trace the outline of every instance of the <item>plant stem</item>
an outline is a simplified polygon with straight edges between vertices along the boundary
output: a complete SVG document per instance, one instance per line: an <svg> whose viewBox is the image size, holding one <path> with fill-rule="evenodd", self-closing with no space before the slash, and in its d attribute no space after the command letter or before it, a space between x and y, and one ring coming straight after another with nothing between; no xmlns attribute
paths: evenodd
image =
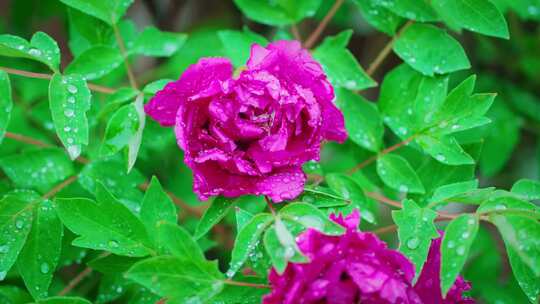
<svg viewBox="0 0 540 304"><path fill-rule="evenodd" d="M41 79L51 79L53 75L49 74L32 72L21 70L11 68L3 67L0 66L0 70L2 70L9 74L17 75L30 78ZM89 83L88 84L88 88L94 91L106 94L111 94L115 92L116 90L114 89L102 86Z"/></svg>
<svg viewBox="0 0 540 304"><path fill-rule="evenodd" d="M113 22L113 28L116 40L123 58L127 73L130 84L134 89L138 90L138 87L134 74L128 61L128 58L124 42L119 31L117 24Z"/></svg>
<svg viewBox="0 0 540 304"><path fill-rule="evenodd" d="M324 30L341 5L343 4L344 0L336 0L333 5L323 19L307 39L304 44L304 47L308 49L312 48L317 41Z"/></svg>
<svg viewBox="0 0 540 304"><path fill-rule="evenodd" d="M295 39L299 41L303 41L302 40L300 33L296 24L293 24L291 27L291 31Z"/></svg>
<svg viewBox="0 0 540 304"><path fill-rule="evenodd" d="M271 212L273 216L276 216L276 212L273 206L272 207L272 203L270 199L266 196L264 196L266 202L268 207Z"/></svg>
<svg viewBox="0 0 540 304"><path fill-rule="evenodd" d="M271 287L270 285L253 283L243 282L228 280L223 280L223 284L224 283L228 285L242 286L249 287L265 289L270 289Z"/></svg>
<svg viewBox="0 0 540 304"><path fill-rule="evenodd" d="M64 296L70 292L72 290L87 276L91 274L93 270L89 267L86 267L86 268L71 280L69 282L64 289L61 290L58 294L58 296Z"/></svg>
<svg viewBox="0 0 540 304"><path fill-rule="evenodd" d="M400 36L400 35L414 22L409 20L399 31L385 46L370 65L367 71L368 76L372 76L381 64L386 58L389 54L395 42Z"/></svg>
<svg viewBox="0 0 540 304"><path fill-rule="evenodd" d="M383 150L379 153L365 160L347 172L348 175L351 175L356 172L362 169L368 165L375 161L379 158L391 152L400 148L401 147L406 145L412 141L418 135L414 135L398 143Z"/></svg>
<svg viewBox="0 0 540 304"><path fill-rule="evenodd" d="M77 175L73 175L54 187L48 192L41 197L45 200L53 197L59 192L63 189L71 184L76 181L78 177Z"/></svg>

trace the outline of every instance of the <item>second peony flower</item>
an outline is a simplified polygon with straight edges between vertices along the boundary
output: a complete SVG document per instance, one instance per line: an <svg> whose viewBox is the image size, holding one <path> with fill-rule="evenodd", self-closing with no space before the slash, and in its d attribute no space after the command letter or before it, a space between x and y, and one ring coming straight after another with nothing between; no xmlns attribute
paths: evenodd
<svg viewBox="0 0 540 304"><path fill-rule="evenodd" d="M294 199L302 192L306 177L302 170L302 164L310 160L319 160L322 140L344 142L347 137L342 114L334 104L334 91L321 67L297 41L276 41L265 47L253 45L246 69L241 72L238 78L233 78L233 66L227 58L204 58L187 69L177 81L169 83L145 105L145 112L163 126L174 126L178 144L184 151L185 162L194 172L194 192L203 200L216 195L232 197L249 194L266 195L276 202Z"/></svg>

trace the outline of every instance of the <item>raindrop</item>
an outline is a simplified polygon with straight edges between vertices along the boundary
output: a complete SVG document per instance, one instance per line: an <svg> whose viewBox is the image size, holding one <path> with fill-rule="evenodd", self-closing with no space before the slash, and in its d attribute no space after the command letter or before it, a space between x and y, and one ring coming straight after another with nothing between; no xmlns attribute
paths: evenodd
<svg viewBox="0 0 540 304"><path fill-rule="evenodd" d="M17 220L15 224L16 228L18 229L22 229L24 226L24 221L22 220Z"/></svg>
<svg viewBox="0 0 540 304"><path fill-rule="evenodd" d="M441 154L437 154L436 157L437 160L441 162L445 161L446 159L446 157L445 156Z"/></svg>
<svg viewBox="0 0 540 304"><path fill-rule="evenodd" d="M407 134L408 131L407 130L405 127L399 127L398 129L399 133L403 135Z"/></svg>
<svg viewBox="0 0 540 304"><path fill-rule="evenodd" d="M46 274L48 273L50 269L48 263L44 262L40 265L40 269L41 273Z"/></svg>
<svg viewBox="0 0 540 304"><path fill-rule="evenodd" d="M118 242L114 240L110 240L108 243L108 246L114 248L120 247L119 246Z"/></svg>
<svg viewBox="0 0 540 304"><path fill-rule="evenodd" d="M408 192L409 189L408 188L406 185L400 185L399 187L399 191L402 192Z"/></svg>
<svg viewBox="0 0 540 304"><path fill-rule="evenodd" d="M470 233L467 231L465 232L463 232L462 236L465 240L466 239L470 237Z"/></svg>
<svg viewBox="0 0 540 304"><path fill-rule="evenodd" d="M417 237L413 237L409 239L408 239L406 243L407 247L412 250L417 249L420 243L420 241Z"/></svg>
<svg viewBox="0 0 540 304"><path fill-rule="evenodd" d="M495 206L495 209L498 210L505 210L506 208L507 207L503 204L499 204Z"/></svg>
<svg viewBox="0 0 540 304"><path fill-rule="evenodd" d="M77 93L78 91L78 90L75 86L70 84L70 85L67 86L68 93L69 92L73 94Z"/></svg>
<svg viewBox="0 0 540 304"><path fill-rule="evenodd" d="M72 103L72 104L75 103L75 98L72 96L71 96L67 98L67 102Z"/></svg>
<svg viewBox="0 0 540 304"><path fill-rule="evenodd" d="M286 248L285 246L284 257L287 261L288 260L294 256L294 250L292 246L287 246Z"/></svg>
<svg viewBox="0 0 540 304"><path fill-rule="evenodd" d="M67 109L64 111L64 115L67 117L73 117L75 113L74 112L72 109Z"/></svg>
<svg viewBox="0 0 540 304"><path fill-rule="evenodd" d="M464 255L465 251L465 247L463 246L459 246L456 250L457 254L461 256Z"/></svg>
<svg viewBox="0 0 540 304"><path fill-rule="evenodd" d="M356 85L356 81L352 80L349 80L345 82L345 86L346 88L351 90L355 89L357 84Z"/></svg>
<svg viewBox="0 0 540 304"><path fill-rule="evenodd" d="M28 53L33 56L39 56L41 55L41 51L37 49L33 48L29 50Z"/></svg>
<svg viewBox="0 0 540 304"><path fill-rule="evenodd" d="M455 246L455 245L454 241L449 241L447 245L448 248L454 248Z"/></svg>
<svg viewBox="0 0 540 304"><path fill-rule="evenodd" d="M1 246L0 247L0 253L3 254L8 252L9 248L7 245L3 245Z"/></svg>

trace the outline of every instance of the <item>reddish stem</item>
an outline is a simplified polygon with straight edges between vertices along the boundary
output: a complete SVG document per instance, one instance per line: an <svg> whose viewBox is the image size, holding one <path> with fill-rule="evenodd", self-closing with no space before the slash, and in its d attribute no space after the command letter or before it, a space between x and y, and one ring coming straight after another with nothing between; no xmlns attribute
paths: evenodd
<svg viewBox="0 0 540 304"><path fill-rule="evenodd" d="M323 19L318 25L316 28L307 39L304 44L305 48L309 49L313 47L328 24L339 8L342 4L343 4L344 0L336 0L335 2Z"/></svg>

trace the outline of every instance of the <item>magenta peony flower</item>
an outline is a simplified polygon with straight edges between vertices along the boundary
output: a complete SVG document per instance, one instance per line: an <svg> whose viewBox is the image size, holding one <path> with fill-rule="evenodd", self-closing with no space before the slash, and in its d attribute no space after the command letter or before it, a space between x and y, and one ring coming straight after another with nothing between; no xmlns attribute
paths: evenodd
<svg viewBox="0 0 540 304"><path fill-rule="evenodd" d="M204 58L187 69L178 81L171 82L145 105L145 112L164 126L174 126L178 143L185 152L185 162L194 171L194 190L201 200L219 194L229 197L234 197L246 194L266 195L276 202L294 198L302 192L306 177L301 168L303 162L319 159L321 141L328 140L343 142L347 137L342 114L333 103L334 92L321 67L297 41L280 41L272 43L266 48L253 44L246 69L242 71L237 79L232 78L234 69L228 59L218 58Z"/></svg>
<svg viewBox="0 0 540 304"><path fill-rule="evenodd" d="M358 232L359 214L357 210L345 218L332 216L332 220L347 228L346 234L339 236L328 236L310 228L300 235L298 241L299 248L311 261L306 264L289 263L283 274L279 275L273 268L268 278L272 286L272 292L263 298L263 304L352 304L356 303L371 304L396 303L408 304L425 303L475 303L468 299L461 299L461 293L471 287L460 278L452 288L446 300L442 299L440 288L435 290L434 286L439 286L440 248L440 238L434 241L430 250L429 259L416 287L412 283L415 273L413 264L400 252L389 249L374 233Z"/></svg>
<svg viewBox="0 0 540 304"><path fill-rule="evenodd" d="M443 304L452 304L456 303L461 304L472 304L476 302L472 299L462 297L463 292L471 289L471 285L460 276L459 275L454 284L450 289L445 299L442 298L441 293L440 279L441 261L441 254L440 249L442 241L442 232L440 232L440 237L436 239L432 240L427 259L422 269L422 271L415 285L415 290L424 302L424 303Z"/></svg>

